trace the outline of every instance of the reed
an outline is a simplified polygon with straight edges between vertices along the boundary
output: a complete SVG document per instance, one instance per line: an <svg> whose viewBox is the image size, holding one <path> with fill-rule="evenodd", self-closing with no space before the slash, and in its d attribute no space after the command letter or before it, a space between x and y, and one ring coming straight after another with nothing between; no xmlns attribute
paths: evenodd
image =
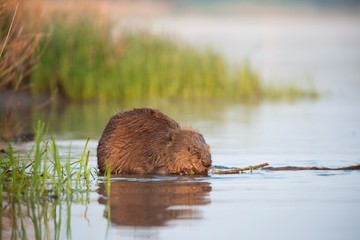
<svg viewBox="0 0 360 240"><path fill-rule="evenodd" d="M130 101L134 100L175 99L225 99L247 101L258 101L264 99L275 99L284 95L290 95L295 98L306 97L306 94L297 94L301 92L306 92L295 87L287 88L279 87L275 92L273 88L266 86L259 75L246 61L235 69L237 71L231 71L224 59L220 54L210 49L199 49L176 40L170 36L155 35L145 31L123 31L118 38L112 36L113 25L107 21L99 21L90 14L85 14L67 21L63 15L55 17L48 24L44 24L44 32L49 33L48 37L44 38L39 46L40 49L45 49L31 77L31 85L33 93L50 93L54 95L60 94L73 101L92 100L99 100L103 101L116 100Z"/></svg>
<svg viewBox="0 0 360 240"><path fill-rule="evenodd" d="M115 27L105 14L99 14L89 7L75 5L73 11L56 7L45 17L35 13L42 12L42 4L47 5L40 1L33 10L26 11L26 7L19 11L17 1L7 0L0 7L0 91L6 89L16 91L20 89L30 89L34 95L41 93L64 97L73 101L98 100L102 101L119 100L125 101L142 100L170 99L191 100L197 99L206 100L226 99L245 102L252 102L267 99L297 99L307 97L317 97L313 90L304 90L294 86L287 87L281 86L274 87L265 85L259 74L245 61L238 66L232 71L222 56L218 53L210 49L199 49L179 41L172 36L156 35L146 31L133 31L124 28L118 36L114 36L113 32ZM21 2L21 6L27 6L26 2Z"/></svg>
<svg viewBox="0 0 360 240"><path fill-rule="evenodd" d="M19 1L5 0L0 2L0 90L7 89L15 92L28 87L29 82L27 80L30 74L32 68L37 59L35 52L39 45L40 39L40 35L29 31L26 25L26 21L23 10L20 5Z"/></svg>
<svg viewBox="0 0 360 240"><path fill-rule="evenodd" d="M94 177L95 169L88 166L89 156L89 152L87 149L88 140L86 143L82 155L76 160L69 154L67 158L61 157L55 139L49 141L45 138L46 134L46 127L44 123L38 122L35 131L36 135L33 147L29 150L18 150L9 145L7 149L7 154L0 154L0 199L3 206L9 206L6 211L0 210L1 222L6 221L10 222L11 229L5 229L11 232L11 236L15 239L19 238L24 239L30 238L41 239L54 238L46 236L52 233L49 229L50 221L53 219L55 239L60 239L61 217L61 209L63 204L67 204L67 218L66 220L68 237L71 235L70 225L71 217L71 204L74 202L85 204L89 203L89 195L91 190L91 186L95 183L96 178ZM28 236L29 232L34 232L34 236ZM31 225L24 222L31 220Z"/></svg>
<svg viewBox="0 0 360 240"><path fill-rule="evenodd" d="M36 196L40 196L49 198L61 198L64 192L71 193L75 191L90 189L90 185L94 177L94 173L95 169L91 169L88 165L89 152L87 149L88 140L86 143L81 157L75 161L71 161L71 155L66 159L61 159L59 153L55 140L48 141L44 139L46 129L44 123L39 121L35 130L36 135L34 145L30 151L24 150L14 150L10 144L7 150L7 154L0 155L1 164L0 177L2 184L2 191L21 198L28 196L32 196L31 193L36 193Z"/></svg>

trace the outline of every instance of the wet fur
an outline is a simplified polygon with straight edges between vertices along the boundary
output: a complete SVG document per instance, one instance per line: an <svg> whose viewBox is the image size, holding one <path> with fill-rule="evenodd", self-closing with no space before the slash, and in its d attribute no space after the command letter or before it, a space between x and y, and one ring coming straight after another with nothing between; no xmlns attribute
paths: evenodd
<svg viewBox="0 0 360 240"><path fill-rule="evenodd" d="M188 174L190 175L195 174L206 175L211 164L211 159L210 148L206 143L202 135L194 130L181 128L179 124L172 119L157 110L146 108L141 109L135 109L131 111L121 112L111 117L105 128L98 145L97 151L98 165L100 172L104 172L107 167L115 174Z"/></svg>

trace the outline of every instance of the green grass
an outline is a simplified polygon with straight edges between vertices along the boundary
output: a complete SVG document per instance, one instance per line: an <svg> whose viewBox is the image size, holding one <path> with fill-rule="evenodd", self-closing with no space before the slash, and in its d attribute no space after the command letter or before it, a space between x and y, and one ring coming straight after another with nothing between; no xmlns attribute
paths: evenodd
<svg viewBox="0 0 360 240"><path fill-rule="evenodd" d="M0 211L1 223L8 227L1 227L3 232L10 232L11 239L61 239L61 229L66 223L67 235L71 237L71 206L73 202L85 205L89 203L89 195L96 180L95 174L96 170L88 165L89 159L89 153L86 142L82 155L77 160L73 160L70 147L68 157L61 156L56 143L55 139L45 140L45 124L39 122L36 128L36 138L33 146L31 150L15 150L10 144L7 150L7 154L0 154L0 198L2 206ZM66 218L60 214L66 209ZM8 229L10 224L11 229Z"/></svg>
<svg viewBox="0 0 360 240"><path fill-rule="evenodd" d="M171 37L155 35L145 31L123 31L119 38L114 38L111 33L113 26L108 22L104 21L100 22L90 16L85 14L67 21L65 16L55 18L49 23L44 25L44 32L48 33L39 46L40 58L31 76L31 88L33 93L50 93L54 95L60 94L71 100L77 101L88 100L116 100L177 99L225 99L247 101L258 101L264 99L275 99L289 96L293 98L306 97L314 97L310 93L292 86L288 88L265 86L259 74L246 62L236 68L236 71L230 71L229 67L221 55L210 49L200 50L178 41Z"/></svg>
<svg viewBox="0 0 360 240"><path fill-rule="evenodd" d="M90 186L91 179L94 179L93 172L88 165L89 153L86 142L83 154L77 161L71 161L70 153L67 159L61 159L59 153L57 145L54 139L47 141L44 139L45 133L45 124L39 122L35 131L36 135L34 145L30 151L22 150L15 150L9 145L7 154L1 155L0 160L1 167L0 170L0 178L2 185L2 191L10 193L13 196L19 198L30 198L34 196L48 198L62 198L64 193L70 194L75 191L80 191L87 190Z"/></svg>

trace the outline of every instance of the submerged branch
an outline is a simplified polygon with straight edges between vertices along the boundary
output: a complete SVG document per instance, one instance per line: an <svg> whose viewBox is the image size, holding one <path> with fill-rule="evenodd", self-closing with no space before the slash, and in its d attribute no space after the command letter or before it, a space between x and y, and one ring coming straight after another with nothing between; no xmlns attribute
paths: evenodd
<svg viewBox="0 0 360 240"><path fill-rule="evenodd" d="M360 170L360 164L344 167L337 168L319 167L312 166L306 167L291 166L277 167L266 167L270 164L266 163L264 163L259 165L244 167L245 168L240 168L225 170L218 170L216 169L211 172L214 174L237 174L241 173L245 171L250 171L258 169L262 169L272 171L291 171L310 170L328 170L332 171L347 170Z"/></svg>
<svg viewBox="0 0 360 240"><path fill-rule="evenodd" d="M313 166L307 167L287 166L283 167L270 167L264 168L264 169L272 171L290 171L309 170L332 170L330 171L339 170L360 170L360 164L356 164L358 165L354 165L346 167L335 168L321 167L317 167Z"/></svg>

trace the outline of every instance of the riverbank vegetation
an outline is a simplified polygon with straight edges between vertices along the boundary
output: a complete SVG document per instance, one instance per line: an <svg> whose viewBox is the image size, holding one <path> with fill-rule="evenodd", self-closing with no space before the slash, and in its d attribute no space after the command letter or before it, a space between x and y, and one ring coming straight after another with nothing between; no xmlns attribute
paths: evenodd
<svg viewBox="0 0 360 240"><path fill-rule="evenodd" d="M71 223L71 207L72 203L78 203L84 205L89 204L89 196L97 180L95 168L88 165L89 161L89 153L86 142L81 156L77 157L71 155L71 148L66 156L59 152L57 144L54 139L46 139L46 128L44 123L39 122L35 130L36 135L35 140L31 149L21 149L13 148L10 144L6 149L2 149L0 155L0 200L1 204L0 215L1 236L5 239L60 239L65 237L60 234L66 226L66 235L71 236L70 221ZM61 215L65 212L65 216Z"/></svg>
<svg viewBox="0 0 360 240"><path fill-rule="evenodd" d="M37 197L57 199L63 198L64 194L70 194L76 191L88 190L92 179L95 179L95 171L90 168L88 164L89 158L89 153L86 142L82 155L76 160L72 159L70 148L67 156L60 156L58 148L54 139L49 140L45 138L45 124L39 122L35 130L35 139L32 148L25 150L15 149L10 145L5 149L1 149L0 162L1 193L11 192L12 198L21 198L30 199L35 196Z"/></svg>
<svg viewBox="0 0 360 240"><path fill-rule="evenodd" d="M117 100L177 99L227 99L236 101L251 102L267 99L295 99L305 97L316 97L316 92L312 89L303 90L297 87L267 86L252 65L245 61L239 66L230 68L221 55L210 49L199 49L177 40L170 36L157 35L145 30L139 31L134 31L130 29L120 31L120 34L114 34L114 24L103 15L95 14L91 11L83 10L80 15L67 11L56 11L50 17L30 21L23 17L15 25L10 19L16 19L17 9L13 5L7 9L7 21L3 21L1 43L4 47L3 55L0 59L0 66L15 65L7 60L16 57L11 50L15 42L14 38L5 40L8 32L11 36L21 24L31 31L31 26L37 34L36 41L31 41L31 51L24 49L31 56L16 64L27 70L23 73L9 74L2 69L0 89L15 89L22 86L35 95L40 94L47 94L51 96L60 96L73 101L96 100L104 101Z"/></svg>

